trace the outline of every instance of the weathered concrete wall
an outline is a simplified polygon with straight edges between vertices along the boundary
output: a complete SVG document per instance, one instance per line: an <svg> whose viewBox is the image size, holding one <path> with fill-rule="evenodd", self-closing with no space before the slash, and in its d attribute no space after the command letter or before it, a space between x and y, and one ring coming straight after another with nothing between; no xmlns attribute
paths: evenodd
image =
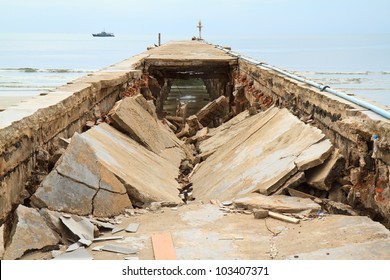
<svg viewBox="0 0 390 280"><path fill-rule="evenodd" d="M345 167L338 181L338 188L349 189L348 202L354 206L365 208L371 216L378 218L384 217L385 223L389 223L390 215L390 181L389 177L390 163L390 121L350 102L297 81L271 70L256 66L240 59L239 64L239 69L235 77L236 85L244 87L246 96L252 104L267 105L271 102L282 107L288 108L291 112L307 123L311 123L322 130L325 134L342 153L346 161ZM378 136L378 140L373 140L374 135Z"/></svg>
<svg viewBox="0 0 390 280"><path fill-rule="evenodd" d="M49 158L59 147L59 137L69 138L76 132L82 132L88 119L93 121L109 111L118 99L121 94L130 88L137 90L137 81L141 79L142 72L137 70L146 54L141 54L79 79L60 87L46 95L42 95L1 112L0 119L0 225L14 207L32 194L28 192L28 182L32 177L33 172L38 169L36 165L41 157Z"/></svg>

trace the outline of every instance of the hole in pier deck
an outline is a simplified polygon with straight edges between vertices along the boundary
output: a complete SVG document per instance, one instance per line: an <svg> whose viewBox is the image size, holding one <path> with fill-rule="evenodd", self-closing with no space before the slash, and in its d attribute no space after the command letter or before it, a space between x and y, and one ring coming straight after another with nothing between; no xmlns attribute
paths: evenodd
<svg viewBox="0 0 390 280"><path fill-rule="evenodd" d="M167 98L164 102L163 111L171 115L175 115L177 107L182 103L188 103L187 112L187 116L195 114L210 101L210 97L208 92L204 83L201 79L197 79L181 80L178 79L173 81L170 91Z"/></svg>

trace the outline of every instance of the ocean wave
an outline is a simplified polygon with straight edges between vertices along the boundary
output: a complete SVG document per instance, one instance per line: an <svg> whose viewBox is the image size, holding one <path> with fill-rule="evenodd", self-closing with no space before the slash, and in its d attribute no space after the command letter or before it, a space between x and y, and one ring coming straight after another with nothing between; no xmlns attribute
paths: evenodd
<svg viewBox="0 0 390 280"><path fill-rule="evenodd" d="M340 71L336 72L327 72L322 71L318 72L314 72L314 74L321 75L367 75L371 73L373 73L369 71L359 72L344 72Z"/></svg>
<svg viewBox="0 0 390 280"><path fill-rule="evenodd" d="M351 72L345 71L347 72L339 71L292 71L292 73L295 73L305 75L314 75L331 76L346 75L344 76L359 75L390 75L390 71L363 71Z"/></svg>
<svg viewBox="0 0 390 280"><path fill-rule="evenodd" d="M0 72L15 72L34 73L90 73L95 71L96 70L84 69L77 69L57 68L50 68L46 69L42 68L20 67L22 68L0 68Z"/></svg>

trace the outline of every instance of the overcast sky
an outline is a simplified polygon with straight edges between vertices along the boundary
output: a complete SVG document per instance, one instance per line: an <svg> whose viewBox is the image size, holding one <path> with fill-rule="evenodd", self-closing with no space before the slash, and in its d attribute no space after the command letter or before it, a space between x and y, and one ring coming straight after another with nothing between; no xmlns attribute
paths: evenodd
<svg viewBox="0 0 390 280"><path fill-rule="evenodd" d="M204 26L203 33L205 37L231 36L238 37L275 34L343 34L390 33L390 0L384 0L209 0L149 0L145 1L127 0L0 0L0 33L9 32L29 32L88 33L97 32L104 28L108 31L118 34L139 35L154 35L160 32L167 38L187 38L197 34L196 24L200 18Z"/></svg>

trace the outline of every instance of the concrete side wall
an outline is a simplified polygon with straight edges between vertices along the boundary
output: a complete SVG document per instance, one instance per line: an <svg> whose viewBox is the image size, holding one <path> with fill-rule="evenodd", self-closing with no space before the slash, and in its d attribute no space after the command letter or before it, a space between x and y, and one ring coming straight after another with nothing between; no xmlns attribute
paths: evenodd
<svg viewBox="0 0 390 280"><path fill-rule="evenodd" d="M345 169L339 180L340 186L346 185L350 187L348 198L349 203L356 207L362 206L373 216L381 216L385 218L385 222L390 220L390 181L389 177L390 163L390 122L352 103L282 75L274 71L253 65L240 59L238 72L235 81L245 87L247 97L251 104L262 103L265 97L271 97L276 105L287 108L304 121L311 123L321 129L334 144L341 150L346 161ZM373 135L379 136L378 140L373 141Z"/></svg>
<svg viewBox="0 0 390 280"><path fill-rule="evenodd" d="M7 216L17 204L22 203L25 198L29 197L29 180L34 180L33 172L37 171L40 158L50 158L50 154L54 153L59 147L59 137L69 138L76 132L81 132L88 120L94 120L102 113L107 113L118 99L120 95L131 87L137 89L137 81L141 79L142 71L136 70L140 65L145 55L141 54L109 67L93 74L85 76L58 88L44 96L40 96L0 113L0 225L4 222Z"/></svg>

